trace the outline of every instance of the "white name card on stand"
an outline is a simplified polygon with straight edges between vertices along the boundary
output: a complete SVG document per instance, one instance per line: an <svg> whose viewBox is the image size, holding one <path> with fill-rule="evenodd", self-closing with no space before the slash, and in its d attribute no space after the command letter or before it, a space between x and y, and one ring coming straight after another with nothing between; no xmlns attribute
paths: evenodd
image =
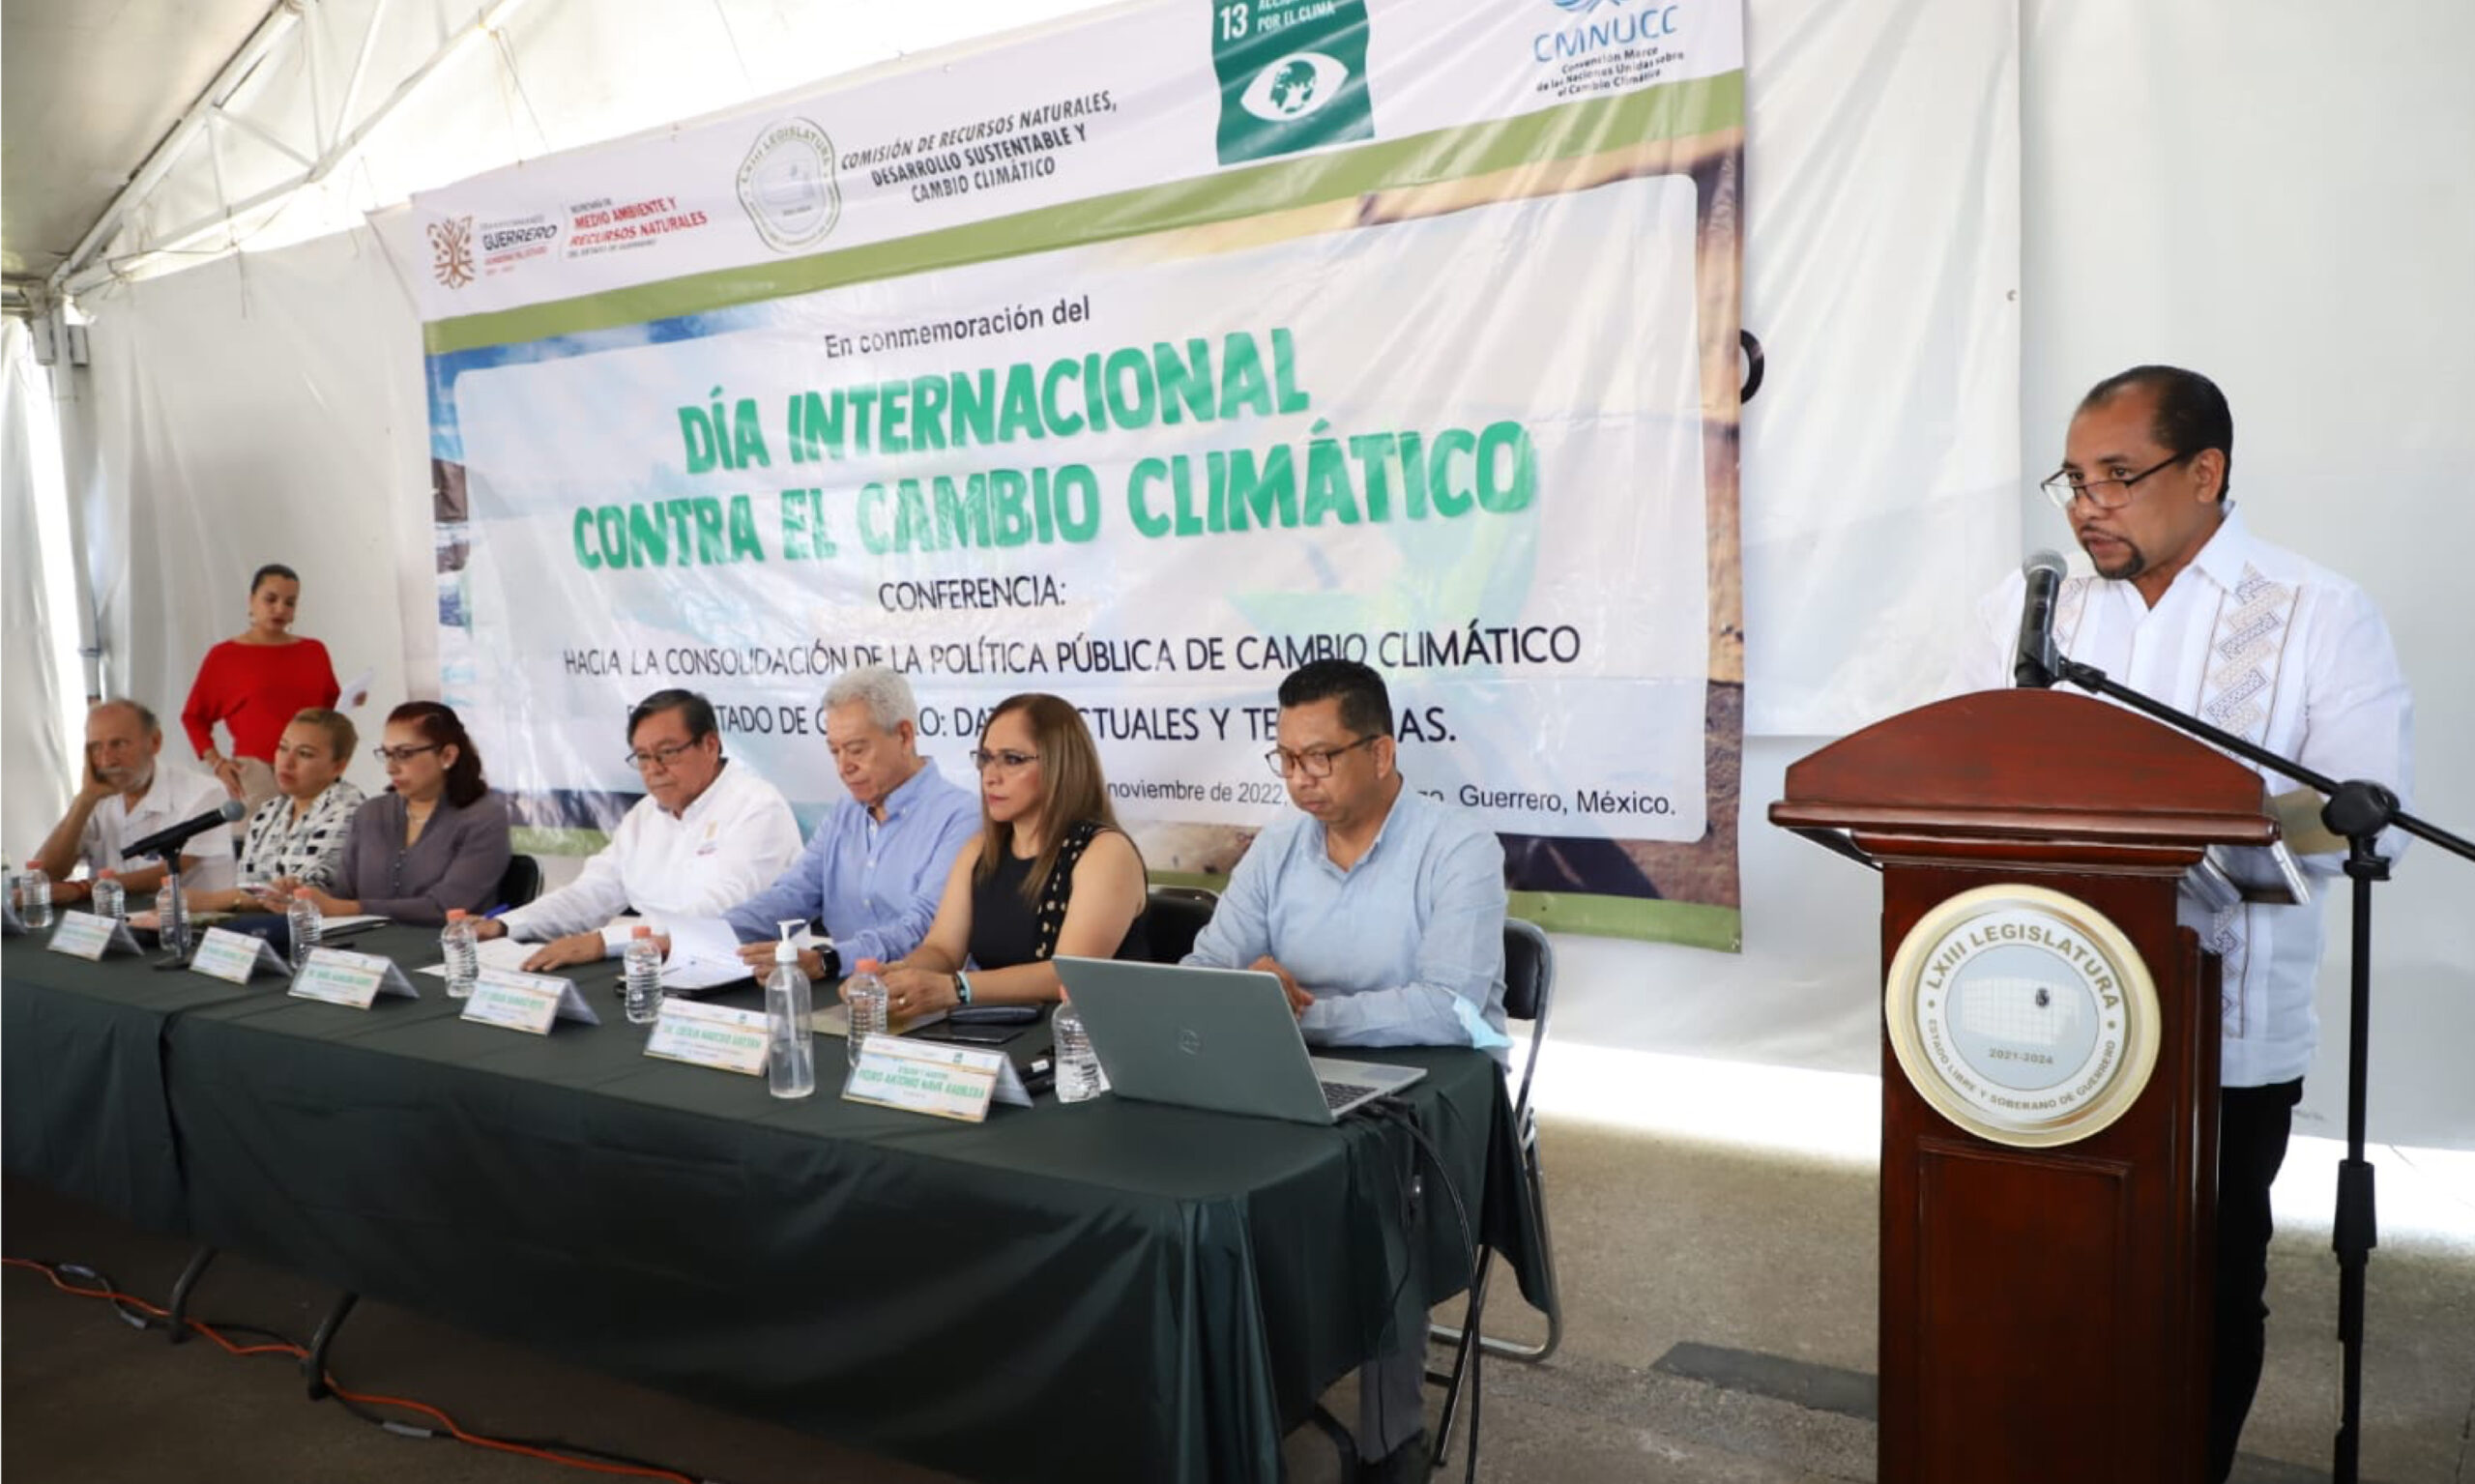
<svg viewBox="0 0 2475 1484"><path fill-rule="evenodd" d="M659 1016L646 1046L646 1055L746 1074L763 1072L768 1051L768 1021L764 1011L733 1008L673 998L662 1001Z"/></svg>
<svg viewBox="0 0 2475 1484"><path fill-rule="evenodd" d="M419 999L419 991L390 958L320 946L311 950L304 968L296 975L288 992L293 996L366 1009L380 993Z"/></svg>
<svg viewBox="0 0 2475 1484"><path fill-rule="evenodd" d="M972 1122L984 1121L991 1100L1029 1107L1032 1101L1009 1057L1002 1050L934 1042L916 1042L883 1034L869 1036L851 1071L842 1095L846 1099Z"/></svg>
<svg viewBox="0 0 2475 1484"><path fill-rule="evenodd" d="M49 950L68 954L91 961L98 961L106 954L136 954L142 951L125 922L118 918L78 912L64 912L47 944Z"/></svg>
<svg viewBox="0 0 2475 1484"><path fill-rule="evenodd" d="M192 971L244 986L260 972L289 973L289 966L264 939L221 928L207 928L189 966Z"/></svg>
<svg viewBox="0 0 2475 1484"><path fill-rule="evenodd" d="M546 1035L557 1019L564 1018L597 1026L599 1022L571 980L557 976L496 969L480 970L461 1016L464 1020Z"/></svg>

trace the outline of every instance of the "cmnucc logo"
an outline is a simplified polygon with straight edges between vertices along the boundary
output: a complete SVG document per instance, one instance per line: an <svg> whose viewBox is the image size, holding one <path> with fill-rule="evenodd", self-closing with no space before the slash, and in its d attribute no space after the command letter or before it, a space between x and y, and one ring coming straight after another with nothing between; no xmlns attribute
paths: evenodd
<svg viewBox="0 0 2475 1484"><path fill-rule="evenodd" d="M839 219L839 196L831 140L820 127L805 119L792 119L769 128L757 140L737 174L737 196L762 238L774 251L789 252L811 247L829 235Z"/></svg>
<svg viewBox="0 0 2475 1484"><path fill-rule="evenodd" d="M1267 122L1279 123L1301 118L1317 111L1336 97L1350 76L1347 65L1321 52L1294 52L1275 61L1259 72L1240 96L1240 104L1247 112Z"/></svg>

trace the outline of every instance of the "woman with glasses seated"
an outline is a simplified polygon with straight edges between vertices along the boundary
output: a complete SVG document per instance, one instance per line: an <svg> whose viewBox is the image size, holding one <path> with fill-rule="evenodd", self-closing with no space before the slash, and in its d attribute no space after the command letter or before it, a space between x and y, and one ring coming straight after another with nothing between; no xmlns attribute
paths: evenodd
<svg viewBox="0 0 2475 1484"><path fill-rule="evenodd" d="M1142 858L1115 820L1092 737L1073 706L1054 695L1028 692L1003 701L986 723L973 759L979 771L983 828L961 850L949 873L937 913L921 946L885 972L892 1012L897 1018L975 1004L1049 1003L1062 998L1054 956L1144 958L1148 885Z"/></svg>
<svg viewBox="0 0 2475 1484"><path fill-rule="evenodd" d="M282 879L325 889L336 886L352 823L365 800L363 791L342 777L358 739L353 721L337 712L321 708L301 710L283 730L274 751L274 778L277 792L254 811L246 827L239 872L243 883L272 883ZM191 910L253 912L276 903L267 887L189 891L185 896Z"/></svg>
<svg viewBox="0 0 2475 1484"><path fill-rule="evenodd" d="M503 799L488 790L480 755L453 710L438 702L417 701L398 706L388 717L378 757L384 762L392 788L365 802L354 817L337 880L330 890L311 887L312 897L327 916L377 915L410 924L438 925L452 908L478 915L490 907L511 858L509 813ZM293 887L309 884L286 879L276 884L277 894L288 900Z"/></svg>

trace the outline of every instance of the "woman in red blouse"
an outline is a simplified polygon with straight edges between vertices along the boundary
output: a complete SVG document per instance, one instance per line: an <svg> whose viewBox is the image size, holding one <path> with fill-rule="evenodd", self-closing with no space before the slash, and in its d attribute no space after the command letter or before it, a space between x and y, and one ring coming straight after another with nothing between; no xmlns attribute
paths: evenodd
<svg viewBox="0 0 2475 1484"><path fill-rule="evenodd" d="M333 709L339 695L328 652L317 640L290 634L300 594L299 575L286 566L270 564L252 575L248 630L214 646L205 656L183 713L184 725L199 757L233 796L256 804L275 793L272 757L285 726L305 708ZM217 751L214 730L218 721L225 725L233 742L229 756Z"/></svg>

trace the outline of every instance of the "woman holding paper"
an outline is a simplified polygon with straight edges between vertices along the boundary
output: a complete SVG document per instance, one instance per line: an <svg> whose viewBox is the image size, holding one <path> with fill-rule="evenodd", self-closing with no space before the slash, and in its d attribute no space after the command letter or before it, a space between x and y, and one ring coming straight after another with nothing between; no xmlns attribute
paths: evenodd
<svg viewBox="0 0 2475 1484"><path fill-rule="evenodd" d="M382 746L376 749L391 781L390 791L367 800L354 817L333 890L310 887L324 916L377 915L411 924L439 925L451 908L478 914L490 907L510 859L510 819L503 798L489 791L479 753L453 710L438 702L417 701L398 706L388 717ZM275 884L277 895L288 898L293 887L308 884L285 879Z"/></svg>
<svg viewBox="0 0 2475 1484"><path fill-rule="evenodd" d="M257 808L245 828L240 873L243 882L289 881L323 888L337 885L351 824L365 800L362 790L342 777L359 737L351 719L333 710L313 708L301 711L284 730L275 752L274 772L277 793ZM233 911L280 910L280 903L242 889L190 891L186 898L192 911Z"/></svg>
<svg viewBox="0 0 2475 1484"><path fill-rule="evenodd" d="M302 587L296 572L284 565L271 564L259 568L250 581L248 626L241 634L211 647L203 660L183 712L183 724L201 762L222 782L228 793L256 806L276 794L274 754L286 724L304 708L333 709L340 693L327 651L319 641L291 633ZM217 749L214 732L218 721L231 733L232 750L227 756Z"/></svg>
<svg viewBox="0 0 2475 1484"><path fill-rule="evenodd" d="M1142 857L1116 822L1092 737L1072 705L1054 695L1028 692L1003 701L987 721L975 754L982 795L982 829L959 853L922 946L884 971L892 1014L898 1018L967 1005L1056 1002L1062 995L1054 956L1143 958L1148 887Z"/></svg>

